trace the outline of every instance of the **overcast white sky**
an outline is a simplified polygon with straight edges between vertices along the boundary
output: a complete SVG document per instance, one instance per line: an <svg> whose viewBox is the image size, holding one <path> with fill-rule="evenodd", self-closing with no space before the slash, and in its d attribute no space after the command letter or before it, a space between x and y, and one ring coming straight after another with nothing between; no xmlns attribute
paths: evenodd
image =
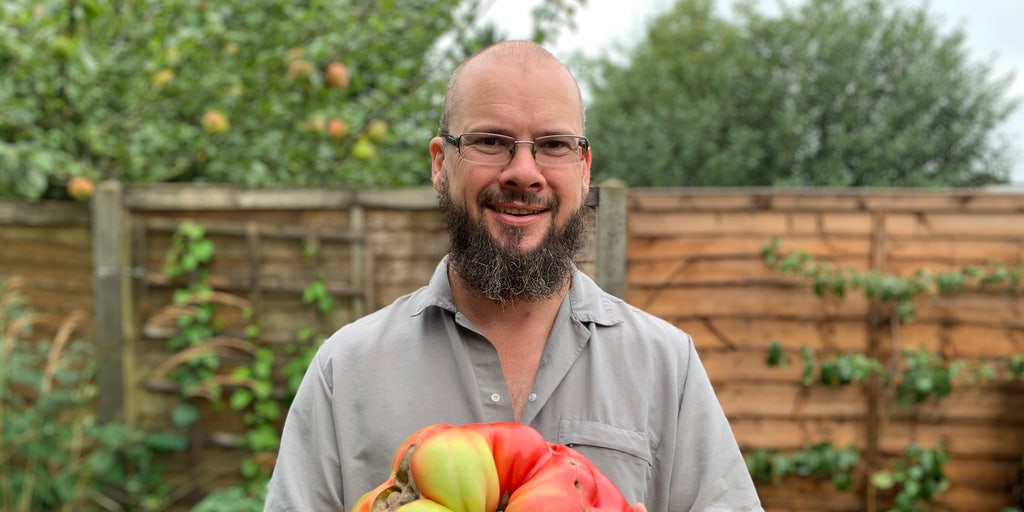
<svg viewBox="0 0 1024 512"><path fill-rule="evenodd" d="M1015 79L1010 93L1018 97L1024 97L1024 29L1020 28L1024 20L1024 0L903 0L907 6L927 5L930 12L942 21L944 30L948 33L958 26L962 27L967 36L966 45L973 53L974 61L991 62L997 73L1015 72ZM566 58L574 52L581 51L592 56L611 50L617 44L630 44L643 35L647 20L668 9L673 4L672 0L588 0L586 8L577 15L577 31L565 33L551 50L559 57ZM529 13L538 0L496 0L487 15L513 38L529 37ZM1012 179L1016 184L1024 185L1024 103L1001 129L1010 138L1014 146L1015 164ZM759 0L763 11L768 13L777 12L778 0ZM717 5L726 12L731 4L728 0L718 0ZM788 5L799 4L799 0L787 0Z"/></svg>

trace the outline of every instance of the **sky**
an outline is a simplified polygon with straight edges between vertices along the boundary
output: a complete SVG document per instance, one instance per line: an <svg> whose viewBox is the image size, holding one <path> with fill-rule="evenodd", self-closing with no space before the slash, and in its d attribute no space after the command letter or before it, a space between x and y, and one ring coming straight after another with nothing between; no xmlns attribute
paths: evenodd
<svg viewBox="0 0 1024 512"><path fill-rule="evenodd" d="M1024 31L1018 27L1024 20L1024 0L904 0L904 5L911 6L925 5L939 23L942 31L947 34L960 27L966 35L965 46L971 53L972 62L988 62L997 74L1015 73L1015 79L1008 92L1013 96L1024 98ZM564 33L550 50L557 56L564 59L577 52L590 56L597 56L623 45L628 45L642 37L648 20L669 9L674 0L587 0L587 6L576 15L577 31ZM530 11L540 0L495 0L487 15L492 20L513 39L529 37ZM1011 180L1015 185L1024 186L1024 101L1014 115L998 130L1011 141L1014 164ZM762 13L778 13L778 0L758 0ZM724 14L728 13L730 1L719 0L717 4ZM789 5L799 4L799 0L788 0Z"/></svg>

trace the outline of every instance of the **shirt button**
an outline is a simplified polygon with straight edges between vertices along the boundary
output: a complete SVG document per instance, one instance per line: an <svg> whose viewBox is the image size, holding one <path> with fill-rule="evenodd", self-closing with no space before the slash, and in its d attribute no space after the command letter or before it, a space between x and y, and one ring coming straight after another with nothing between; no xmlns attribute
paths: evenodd
<svg viewBox="0 0 1024 512"><path fill-rule="evenodd" d="M490 398L491 398L492 402L496 403L500 402L500 400L501 398L499 394L495 393L496 394L492 394Z"/></svg>
<svg viewBox="0 0 1024 512"><path fill-rule="evenodd" d="M528 397L528 400L531 402L535 401L537 398L537 394L535 393L530 393Z"/></svg>

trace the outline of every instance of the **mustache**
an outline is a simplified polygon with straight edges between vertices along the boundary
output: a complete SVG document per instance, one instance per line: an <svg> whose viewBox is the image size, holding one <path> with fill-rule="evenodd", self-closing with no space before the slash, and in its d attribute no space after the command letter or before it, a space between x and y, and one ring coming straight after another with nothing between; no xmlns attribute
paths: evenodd
<svg viewBox="0 0 1024 512"><path fill-rule="evenodd" d="M489 189L482 190L477 198L477 205L481 207L496 203L520 203L531 206L539 206L549 209L557 209L559 205L557 198L545 198L537 194L523 191L502 189L497 190Z"/></svg>

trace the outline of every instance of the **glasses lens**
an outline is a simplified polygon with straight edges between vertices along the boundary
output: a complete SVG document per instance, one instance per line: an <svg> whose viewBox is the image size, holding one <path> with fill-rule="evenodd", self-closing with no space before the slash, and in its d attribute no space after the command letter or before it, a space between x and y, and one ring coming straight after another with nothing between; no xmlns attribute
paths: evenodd
<svg viewBox="0 0 1024 512"><path fill-rule="evenodd" d="M462 159L470 162L494 165L505 165L510 161L518 143L513 137L488 133L466 133L459 136L458 148ZM565 165L579 163L586 151L586 139L580 136L568 135L553 135L538 138L532 141L534 157L538 165L547 166ZM530 141L520 141L519 144L530 144Z"/></svg>
<svg viewBox="0 0 1024 512"><path fill-rule="evenodd" d="M465 133L461 137L460 153L465 160L481 163L492 164L504 164L509 161L514 144L514 138L495 134L479 133Z"/></svg>
<svg viewBox="0 0 1024 512"><path fill-rule="evenodd" d="M539 137L534 141L535 153L535 158L538 164L543 165L564 165L577 163L581 161L583 156L582 145L582 138L575 136L561 135Z"/></svg>

